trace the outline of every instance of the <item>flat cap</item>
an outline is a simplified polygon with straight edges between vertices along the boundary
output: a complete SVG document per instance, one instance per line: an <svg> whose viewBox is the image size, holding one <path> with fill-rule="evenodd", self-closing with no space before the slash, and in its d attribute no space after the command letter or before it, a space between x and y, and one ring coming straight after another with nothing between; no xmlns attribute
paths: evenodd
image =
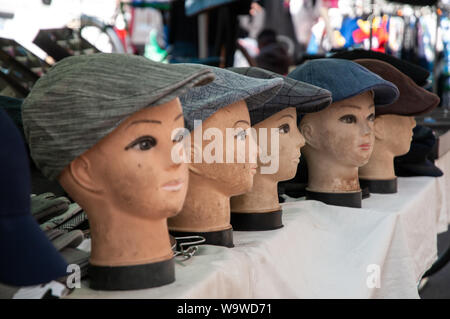
<svg viewBox="0 0 450 319"><path fill-rule="evenodd" d="M227 68L231 71L251 77L255 78L266 79L279 78L283 79L283 86L272 99L267 101L263 106L250 112L250 116L252 125L256 124L287 107L295 107L298 114L317 112L325 108L330 105L332 101L331 96L331 92L313 85L303 82L257 67L243 67L239 68Z"/></svg>
<svg viewBox="0 0 450 319"><path fill-rule="evenodd" d="M336 53L330 57L335 58L351 60L362 59L374 59L383 61L390 64L408 76L418 85L422 87L428 84L427 80L430 74L429 71L415 64L397 58L391 55L379 52L360 49L354 49L356 50L345 51Z"/></svg>
<svg viewBox="0 0 450 319"><path fill-rule="evenodd" d="M191 87L208 83L214 79L213 73L207 68L197 68L187 65L173 65L154 62L142 57L133 55L98 53L99 54L69 57L62 60L50 69L48 73L38 80L23 103L22 112L24 131L33 159L37 166L48 179L56 179L65 167L74 159L92 147L113 130L127 117L144 108L163 104L181 95Z"/></svg>
<svg viewBox="0 0 450 319"><path fill-rule="evenodd" d="M215 75L215 80L207 85L201 87L191 88L187 93L180 97L185 118L185 125L191 132L194 128L194 120L200 120L204 121L220 109L226 106L242 100L246 101L249 112L259 108L263 107L265 103L273 98L281 88L283 84L282 78L261 79L245 76L228 70L215 67L209 67ZM204 65L194 65L201 69L206 68Z"/></svg>
<svg viewBox="0 0 450 319"><path fill-rule="evenodd" d="M391 114L410 116L414 116L427 113L436 108L440 101L438 96L420 87L409 77L388 63L379 60L371 59L359 59L354 61L359 64L382 77L384 79L395 84L399 90L400 96L397 101L387 106L380 108L376 107L376 115Z"/></svg>
<svg viewBox="0 0 450 319"><path fill-rule="evenodd" d="M332 94L333 103L342 100L347 99L371 90L374 92L374 103L379 106L391 104L398 99L399 92L396 86L358 64L349 60L325 58L326 59L319 59L311 60L299 66L290 73L288 77L301 81L329 90Z"/></svg>

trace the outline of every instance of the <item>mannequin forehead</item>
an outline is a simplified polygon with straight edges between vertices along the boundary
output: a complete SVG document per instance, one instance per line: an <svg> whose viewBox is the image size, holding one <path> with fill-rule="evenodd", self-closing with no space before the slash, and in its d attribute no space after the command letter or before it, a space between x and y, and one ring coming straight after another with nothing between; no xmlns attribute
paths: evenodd
<svg viewBox="0 0 450 319"><path fill-rule="evenodd" d="M160 132L171 131L174 126L180 127L184 127L182 108L181 104L178 98L177 98L160 105L145 108L131 115L125 120L113 131L96 144L92 149L97 149L96 146L101 147L105 145L118 142L128 138L135 131L144 129L149 132L158 131Z"/></svg>
<svg viewBox="0 0 450 319"><path fill-rule="evenodd" d="M268 128L277 127L280 121L281 120L285 120L290 119L296 122L297 118L297 114L296 109L295 107L288 107L274 114L268 118L254 125L252 124L254 128Z"/></svg>
<svg viewBox="0 0 450 319"><path fill-rule="evenodd" d="M330 104L330 106L323 110L319 112L306 114L302 119L302 123L309 121L320 121L320 123L334 117L342 115L349 111L353 113L359 113L363 112L366 113L369 111L374 111L375 109L372 91L367 91L359 95Z"/></svg>
<svg viewBox="0 0 450 319"><path fill-rule="evenodd" d="M216 112L202 123L203 129L212 128L217 128L223 130L227 128L240 127L250 127L250 118L246 102L242 100L222 108Z"/></svg>

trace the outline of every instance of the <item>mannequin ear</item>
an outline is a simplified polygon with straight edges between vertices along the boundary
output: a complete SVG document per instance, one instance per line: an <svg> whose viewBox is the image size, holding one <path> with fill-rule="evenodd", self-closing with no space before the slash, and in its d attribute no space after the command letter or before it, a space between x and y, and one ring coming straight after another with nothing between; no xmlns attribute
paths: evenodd
<svg viewBox="0 0 450 319"><path fill-rule="evenodd" d="M376 117L374 121L374 134L376 139L383 140L385 137L385 122L383 118L384 117Z"/></svg>
<svg viewBox="0 0 450 319"><path fill-rule="evenodd" d="M84 155L80 155L80 156L74 159L69 165L69 171L74 181L81 187L86 190L90 192L99 193L101 192L101 187L95 181L92 170L92 165L90 162L89 158Z"/></svg>
<svg viewBox="0 0 450 319"><path fill-rule="evenodd" d="M203 160L203 156L202 152L201 145L197 145L194 141L191 141L190 145L187 147L191 148L189 149L189 153L186 155L190 157L190 163L201 163Z"/></svg>
<svg viewBox="0 0 450 319"><path fill-rule="evenodd" d="M301 124L300 124L299 128L300 132L303 136L307 145L309 145L314 148L317 148L317 142L315 138L314 137L313 127L308 121L307 123Z"/></svg>

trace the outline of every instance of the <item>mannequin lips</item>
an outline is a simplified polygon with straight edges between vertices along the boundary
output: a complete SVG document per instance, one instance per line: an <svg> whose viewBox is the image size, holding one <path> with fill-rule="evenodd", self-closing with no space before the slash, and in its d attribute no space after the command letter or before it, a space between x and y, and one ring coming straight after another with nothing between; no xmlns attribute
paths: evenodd
<svg viewBox="0 0 450 319"><path fill-rule="evenodd" d="M252 174L256 174L258 166L256 165L251 165L250 168L251 168L251 172Z"/></svg>
<svg viewBox="0 0 450 319"><path fill-rule="evenodd" d="M299 163L301 155L301 153L297 153L299 154L295 154L297 155L293 157L292 160L294 162Z"/></svg>
<svg viewBox="0 0 450 319"><path fill-rule="evenodd" d="M184 181L181 179L175 179L177 180L173 180L165 184L161 187L164 190L174 192L181 190L184 184Z"/></svg>
<svg viewBox="0 0 450 319"><path fill-rule="evenodd" d="M369 151L371 148L371 144L369 143L365 143L358 146L362 149L360 150Z"/></svg>

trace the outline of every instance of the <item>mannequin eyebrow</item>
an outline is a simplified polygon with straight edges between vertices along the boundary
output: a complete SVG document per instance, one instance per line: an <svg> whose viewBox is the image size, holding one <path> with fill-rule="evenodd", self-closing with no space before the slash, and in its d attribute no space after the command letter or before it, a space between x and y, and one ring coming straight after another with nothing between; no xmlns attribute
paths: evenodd
<svg viewBox="0 0 450 319"><path fill-rule="evenodd" d="M249 125L250 127L250 123L244 120L240 120L236 122L235 122L234 126L235 126L239 123L243 123Z"/></svg>
<svg viewBox="0 0 450 319"><path fill-rule="evenodd" d="M177 115L174 119L174 121L178 120L179 118L183 116L183 113L181 113Z"/></svg>
<svg viewBox="0 0 450 319"><path fill-rule="evenodd" d="M144 119L142 120L138 120L134 121L127 126L128 129L131 126L136 124L147 123L162 124L162 122L161 121L153 120Z"/></svg>
<svg viewBox="0 0 450 319"><path fill-rule="evenodd" d="M280 120L285 117L289 117L293 119L295 118L291 115L289 114L287 114L282 116L277 120Z"/></svg>

